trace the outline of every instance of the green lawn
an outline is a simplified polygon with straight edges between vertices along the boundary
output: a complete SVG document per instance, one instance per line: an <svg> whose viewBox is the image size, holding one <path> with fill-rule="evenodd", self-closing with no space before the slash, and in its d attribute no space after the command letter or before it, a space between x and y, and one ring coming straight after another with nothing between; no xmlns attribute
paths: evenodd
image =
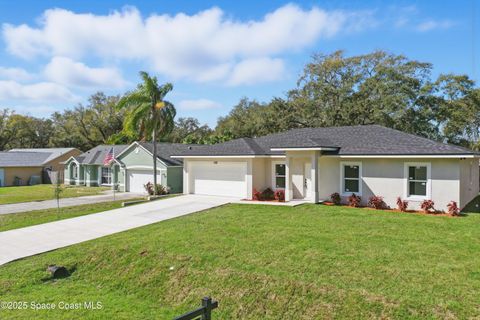
<svg viewBox="0 0 480 320"><path fill-rule="evenodd" d="M38 210L20 213L16 213L0 215L0 232L3 231L25 227L65 219L109 210L122 207L120 206L125 200L100 203L60 208L59 212L55 209Z"/></svg>
<svg viewBox="0 0 480 320"><path fill-rule="evenodd" d="M400 319L451 318L480 318L480 214L460 218L440 217L317 205L305 205L293 208L256 205L228 205L203 212L162 222L18 261L0 267L0 295L2 301L21 301L46 303L100 301L104 309L93 311L84 310L64 311L0 310L1 318L36 319L168 319L198 306L202 296L209 295L219 300L220 307L214 312L214 319L318 319L329 318L350 319L395 318ZM69 278L55 281L49 280L45 268L52 263L64 265L73 271Z"/></svg>
<svg viewBox="0 0 480 320"><path fill-rule="evenodd" d="M6 204L24 202L47 200L54 198L54 193L53 186L49 184L42 185L9 187L4 187L0 188L0 204ZM110 189L105 187L89 187L69 186L65 186L61 196L62 198L77 197L100 194L101 192Z"/></svg>

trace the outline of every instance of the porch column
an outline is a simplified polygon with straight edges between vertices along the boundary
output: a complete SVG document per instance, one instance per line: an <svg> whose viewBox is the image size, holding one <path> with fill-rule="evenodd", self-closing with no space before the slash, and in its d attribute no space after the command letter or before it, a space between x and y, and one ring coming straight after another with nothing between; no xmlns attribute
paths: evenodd
<svg viewBox="0 0 480 320"><path fill-rule="evenodd" d="M252 171L253 171L252 167L253 163L253 159L247 159L247 173L246 177L247 187L247 199L251 200L252 198L253 200L253 176Z"/></svg>
<svg viewBox="0 0 480 320"><path fill-rule="evenodd" d="M285 201L290 201L293 199L292 182L291 176L291 172L290 168L292 163L292 158L288 154L288 152L286 152L285 167Z"/></svg>
<svg viewBox="0 0 480 320"><path fill-rule="evenodd" d="M317 203L319 200L319 193L318 170L318 165L320 153L319 151L313 151L311 157L311 182L312 186L311 191L311 196L310 198L312 203Z"/></svg>
<svg viewBox="0 0 480 320"><path fill-rule="evenodd" d="M183 194L189 194L189 171L188 173L189 161L186 159L184 159L183 168Z"/></svg>

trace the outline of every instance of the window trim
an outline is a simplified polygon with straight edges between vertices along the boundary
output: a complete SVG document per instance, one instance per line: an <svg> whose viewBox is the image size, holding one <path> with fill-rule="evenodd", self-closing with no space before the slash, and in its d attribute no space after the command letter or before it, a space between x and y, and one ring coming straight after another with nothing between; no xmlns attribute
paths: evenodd
<svg viewBox="0 0 480 320"><path fill-rule="evenodd" d="M359 196L362 196L363 174L362 166L362 162L352 161L341 161L340 164L340 194L343 196L349 196L353 194L354 193ZM344 183L345 179L344 174L344 167L346 166L358 166L359 168L359 178L358 176L359 184L359 191L357 192L346 192L345 190Z"/></svg>
<svg viewBox="0 0 480 320"><path fill-rule="evenodd" d="M283 188L276 188L276 176L277 178L275 167L277 166L275 165L284 165L286 170L286 163L283 161L272 161L272 190L286 190L287 188L287 171L283 177L285 178L285 187ZM282 177L283 176L279 176L277 177Z"/></svg>
<svg viewBox="0 0 480 320"><path fill-rule="evenodd" d="M106 166L102 166L100 172L101 173L100 178L101 185L108 186L112 186L113 184L113 172L112 167ZM103 173L104 169L106 169L108 170L110 174L109 173L110 179L110 183L103 183Z"/></svg>
<svg viewBox="0 0 480 320"><path fill-rule="evenodd" d="M431 185L432 187L431 178L431 162L404 162L404 198L407 200L416 201L431 200ZM427 167L426 180L426 196L414 195L409 195L409 167L418 167L416 166Z"/></svg>

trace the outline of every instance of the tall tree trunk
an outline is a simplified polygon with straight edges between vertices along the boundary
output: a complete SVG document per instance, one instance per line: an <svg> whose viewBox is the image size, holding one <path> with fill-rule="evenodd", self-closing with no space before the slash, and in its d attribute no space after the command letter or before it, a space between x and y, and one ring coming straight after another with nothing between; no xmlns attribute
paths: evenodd
<svg viewBox="0 0 480 320"><path fill-rule="evenodd" d="M154 186L153 187L154 191L154 195L157 195L157 161L156 163L157 155L156 134L156 131L154 128L152 136L153 150L153 165L154 177L153 181Z"/></svg>

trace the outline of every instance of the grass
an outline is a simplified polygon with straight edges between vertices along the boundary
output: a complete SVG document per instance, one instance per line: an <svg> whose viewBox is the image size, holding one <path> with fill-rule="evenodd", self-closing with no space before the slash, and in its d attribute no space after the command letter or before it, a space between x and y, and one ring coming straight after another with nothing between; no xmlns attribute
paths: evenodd
<svg viewBox="0 0 480 320"><path fill-rule="evenodd" d="M37 210L33 211L0 215L0 232L3 231L25 227L49 222L71 218L94 213L120 208L125 199L120 201L116 201L99 203L67 207L61 207L59 213L56 208L52 209Z"/></svg>
<svg viewBox="0 0 480 320"><path fill-rule="evenodd" d="M6 187L0 188L0 204L7 204L25 202L47 200L54 199L54 186L49 184L45 184L41 185L28 186ZM62 198L77 197L100 194L102 192L110 189L105 187L90 187L68 186L64 186L64 189L61 195Z"/></svg>
<svg viewBox="0 0 480 320"><path fill-rule="evenodd" d="M413 319L475 318L480 316L480 254L480 216L473 214L463 218L440 217L317 205L303 205L295 208L237 204L225 206L121 233L10 263L0 268L0 294L2 301L21 301L45 303L100 301L103 308L99 310L0 310L3 318L34 319L168 319L199 306L201 297L208 295L219 300L219 308L214 311L214 319L321 319L325 318L354 319L390 318ZM72 271L71 277L51 281L45 271L47 264L64 265Z"/></svg>

